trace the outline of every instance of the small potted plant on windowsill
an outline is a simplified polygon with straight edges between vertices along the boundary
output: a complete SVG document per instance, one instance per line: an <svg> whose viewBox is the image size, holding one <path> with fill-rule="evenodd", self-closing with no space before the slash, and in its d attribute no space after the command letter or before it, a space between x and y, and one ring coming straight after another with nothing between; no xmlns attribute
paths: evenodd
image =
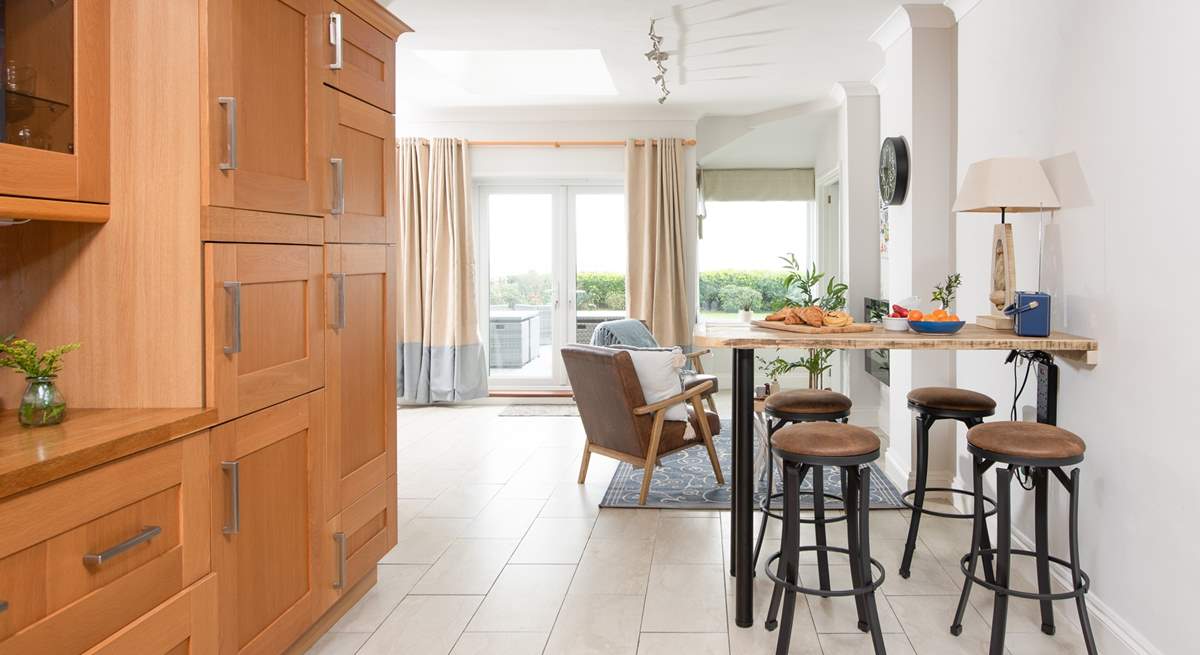
<svg viewBox="0 0 1200 655"><path fill-rule="evenodd" d="M753 319L752 306L748 303L742 305L738 315L740 321L744 323L750 323Z"/></svg>
<svg viewBox="0 0 1200 655"><path fill-rule="evenodd" d="M36 344L24 339L10 337L0 341L0 367L11 368L25 375L27 385L18 409L18 417L21 424L30 427L54 425L61 423L65 417L67 407L66 402L55 383L58 374L62 369L62 356L79 348L79 343L66 344L47 350L39 355Z"/></svg>

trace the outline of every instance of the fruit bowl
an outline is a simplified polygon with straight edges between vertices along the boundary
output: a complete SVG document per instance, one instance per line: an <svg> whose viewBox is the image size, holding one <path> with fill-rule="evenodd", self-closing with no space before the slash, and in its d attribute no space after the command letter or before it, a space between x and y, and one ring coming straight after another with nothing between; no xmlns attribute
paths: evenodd
<svg viewBox="0 0 1200 655"><path fill-rule="evenodd" d="M915 332L929 334L952 334L957 332L963 328L965 321L908 321L908 326Z"/></svg>

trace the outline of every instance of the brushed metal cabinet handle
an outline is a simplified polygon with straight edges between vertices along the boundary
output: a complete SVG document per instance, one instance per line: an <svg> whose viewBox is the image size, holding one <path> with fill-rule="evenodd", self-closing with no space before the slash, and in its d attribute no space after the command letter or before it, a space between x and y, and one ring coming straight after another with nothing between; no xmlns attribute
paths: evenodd
<svg viewBox="0 0 1200 655"><path fill-rule="evenodd" d="M336 293L335 310L335 318L330 327L338 330L346 328L347 323L346 300L346 293L345 282L346 274L342 273L332 273L331 276L334 280Z"/></svg>
<svg viewBox="0 0 1200 655"><path fill-rule="evenodd" d="M230 535L238 534L240 530L240 473L239 461L221 461L221 470L227 472L230 482L229 522L222 529L223 534Z"/></svg>
<svg viewBox="0 0 1200 655"><path fill-rule="evenodd" d="M223 286L230 298L231 306L232 344L224 347L223 350L226 355L238 353L242 351L241 301L241 283L236 281L224 281Z"/></svg>
<svg viewBox="0 0 1200 655"><path fill-rule="evenodd" d="M236 170L238 165L237 162L237 124L236 120L237 108L237 101L236 97L228 96L221 96L217 98L218 104L226 106L227 151L228 157L227 161L220 162L218 165L219 170Z"/></svg>
<svg viewBox="0 0 1200 655"><path fill-rule="evenodd" d="M88 553L83 556L83 563L87 566L98 567L106 563L115 557L133 548L138 545L149 541L160 534L163 530L158 526L145 526L138 534L99 553Z"/></svg>
<svg viewBox="0 0 1200 655"><path fill-rule="evenodd" d="M329 41L334 47L334 61L328 67L333 70L339 70L343 68L343 59L342 16L339 12L331 12L329 16Z"/></svg>
<svg viewBox="0 0 1200 655"><path fill-rule="evenodd" d="M338 215L343 214L345 209L344 160L341 158L330 158L330 163L333 169L333 201L331 209L331 214Z"/></svg>
<svg viewBox="0 0 1200 655"><path fill-rule="evenodd" d="M0 600L0 613L4 612L5 611L9 608L9 604L8 601L2 600Z"/></svg>
<svg viewBox="0 0 1200 655"><path fill-rule="evenodd" d="M347 538L345 532L338 532L333 535L337 548L337 577L333 585L334 589L340 589L344 588L346 581L347 547Z"/></svg>

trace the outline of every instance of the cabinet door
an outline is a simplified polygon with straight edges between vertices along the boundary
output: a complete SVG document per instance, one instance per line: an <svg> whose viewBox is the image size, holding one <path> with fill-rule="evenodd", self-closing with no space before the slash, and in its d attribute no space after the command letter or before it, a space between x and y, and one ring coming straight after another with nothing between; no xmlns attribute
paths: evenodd
<svg viewBox="0 0 1200 655"><path fill-rule="evenodd" d="M211 243L205 244L206 298L207 402L218 409L220 420L228 420L319 388L324 385L324 336L322 328L324 298L322 246Z"/></svg>
<svg viewBox="0 0 1200 655"><path fill-rule="evenodd" d="M322 585L314 569L323 525L320 488L324 442L324 391L316 391L212 429L214 453L213 469L213 560L220 587L220 653L280 653L310 626L315 618Z"/></svg>
<svg viewBox="0 0 1200 655"><path fill-rule="evenodd" d="M326 170L325 199L324 207L327 214L326 241L349 243L394 243L396 239L397 197L396 156L393 115L331 88L325 88L326 114L331 118L327 137L329 160Z"/></svg>
<svg viewBox="0 0 1200 655"><path fill-rule="evenodd" d="M395 40L377 29L341 3L328 1L329 36L321 66L327 73L326 82L341 90L388 112L394 112L396 95L395 74Z"/></svg>
<svg viewBox="0 0 1200 655"><path fill-rule="evenodd" d="M0 93L0 194L78 201L108 202L109 194L109 48L110 9L108 0L68 0L64 2L47 2L43 0L10 0L0 4L0 24L3 28L3 59L7 70Z"/></svg>
<svg viewBox="0 0 1200 655"><path fill-rule="evenodd" d="M319 0L211 0L208 4L208 94L204 109L208 128L209 204L246 209L302 214L316 214L315 164L318 156L314 136L319 134L320 82L312 64L323 33Z"/></svg>
<svg viewBox="0 0 1200 655"><path fill-rule="evenodd" d="M365 578L388 551L396 545L398 537L397 516L396 478L392 475L348 506L326 524L324 539L326 549L323 558L323 572L321 579L331 582L323 590L322 612L335 603L340 596L351 589Z"/></svg>
<svg viewBox="0 0 1200 655"><path fill-rule="evenodd" d="M328 517L340 512L396 471L396 437L395 248L378 245L347 245L326 245L330 275L330 303L326 333L329 361L326 390L329 400L328 424L329 446L326 500Z"/></svg>
<svg viewBox="0 0 1200 655"><path fill-rule="evenodd" d="M217 651L218 622L218 585L216 575L210 575L188 589L169 599L108 639L87 651L85 655L125 655L131 653L142 655L210 655Z"/></svg>

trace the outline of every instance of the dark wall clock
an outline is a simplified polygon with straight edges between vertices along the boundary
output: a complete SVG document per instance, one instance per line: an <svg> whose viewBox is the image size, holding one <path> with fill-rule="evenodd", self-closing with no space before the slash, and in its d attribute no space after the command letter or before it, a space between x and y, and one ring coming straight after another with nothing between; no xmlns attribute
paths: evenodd
<svg viewBox="0 0 1200 655"><path fill-rule="evenodd" d="M903 204L906 196L909 178L910 162L906 143L902 137L885 137L881 148L879 162L879 190L882 201L889 206Z"/></svg>

